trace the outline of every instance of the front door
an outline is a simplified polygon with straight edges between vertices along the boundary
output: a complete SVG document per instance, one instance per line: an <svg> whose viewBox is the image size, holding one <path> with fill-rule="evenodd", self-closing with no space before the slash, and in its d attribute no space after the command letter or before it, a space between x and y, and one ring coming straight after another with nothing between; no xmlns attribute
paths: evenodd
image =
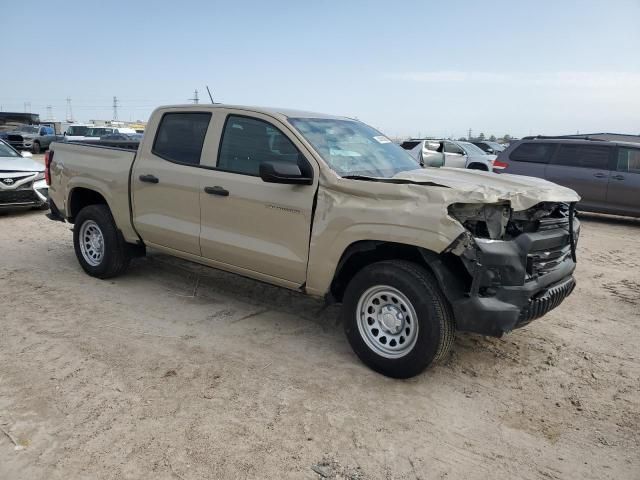
<svg viewBox="0 0 640 480"><path fill-rule="evenodd" d="M603 208L606 202L607 185L609 181L609 167L614 148L608 146L593 144L561 144L553 158L546 168L546 180L574 189L581 197L580 205L596 209Z"/></svg>
<svg viewBox="0 0 640 480"><path fill-rule="evenodd" d="M611 171L610 174L607 196L607 202L611 208L622 214L640 216L640 148L633 148L619 147L617 155L616 169Z"/></svg>
<svg viewBox="0 0 640 480"><path fill-rule="evenodd" d="M223 129L215 168L203 172L200 185L201 223L201 234L200 241L203 257L231 266L240 271L256 272L300 285L305 281L308 256L313 203L317 185L317 174L301 152L302 147L295 138L285 135L285 126L278 126L268 117L255 114L251 116L229 114ZM259 164L264 161L294 162L311 173L315 179L313 185L289 185L264 182L259 175Z"/></svg>
<svg viewBox="0 0 640 480"><path fill-rule="evenodd" d="M200 255L199 237L200 233L200 182L203 169L199 168L207 130L212 116L211 112L167 112L161 118L152 148L140 148L141 153L134 163L131 182L134 226L145 242L193 254Z"/></svg>
<svg viewBox="0 0 640 480"><path fill-rule="evenodd" d="M444 141L444 154L445 158L444 162L444 166L448 167L461 168L465 168L466 164L467 158L463 149L457 145L452 142Z"/></svg>

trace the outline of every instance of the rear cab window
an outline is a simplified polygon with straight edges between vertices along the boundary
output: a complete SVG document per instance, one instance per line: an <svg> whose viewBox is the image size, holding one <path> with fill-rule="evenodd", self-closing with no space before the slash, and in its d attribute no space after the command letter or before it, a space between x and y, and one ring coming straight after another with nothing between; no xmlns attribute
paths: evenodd
<svg viewBox="0 0 640 480"><path fill-rule="evenodd" d="M179 112L173 113L169 112L163 115L157 130L151 153L171 162L188 165L200 165L202 149L212 114L205 112Z"/></svg>
<svg viewBox="0 0 640 480"><path fill-rule="evenodd" d="M556 145L552 143L527 142L522 144L515 148L513 152L509 155L510 160L514 161L536 163L548 163L555 149Z"/></svg>

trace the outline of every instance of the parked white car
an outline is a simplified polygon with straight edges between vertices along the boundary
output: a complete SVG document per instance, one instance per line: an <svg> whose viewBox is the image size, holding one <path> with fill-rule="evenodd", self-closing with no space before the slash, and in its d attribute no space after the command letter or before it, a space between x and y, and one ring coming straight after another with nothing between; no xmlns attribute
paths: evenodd
<svg viewBox="0 0 640 480"><path fill-rule="evenodd" d="M81 135L66 135L66 141L98 140L104 136L114 134L124 134L129 135L136 134L136 130L132 128L122 127L100 126L102 127L90 126L88 127L84 126L84 130Z"/></svg>
<svg viewBox="0 0 640 480"><path fill-rule="evenodd" d="M43 164L33 160L30 152L24 152L20 153L4 141L0 140L0 210L26 208L36 208L48 206L48 187L45 180L45 168Z"/></svg>
<svg viewBox="0 0 640 480"><path fill-rule="evenodd" d="M74 124L70 125L64 133L65 137L65 141L75 141L84 140L89 130L95 126L92 124Z"/></svg>
<svg viewBox="0 0 640 480"><path fill-rule="evenodd" d="M422 164L428 166L441 166L457 168L464 168L488 171L493 171L493 163L497 156L487 154L478 147L469 142L463 141L425 139L420 141L408 152Z"/></svg>

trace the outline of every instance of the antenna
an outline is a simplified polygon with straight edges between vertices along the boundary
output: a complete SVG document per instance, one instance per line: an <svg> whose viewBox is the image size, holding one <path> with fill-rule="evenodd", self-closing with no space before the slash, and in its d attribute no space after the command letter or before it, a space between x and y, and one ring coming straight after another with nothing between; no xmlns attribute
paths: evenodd
<svg viewBox="0 0 640 480"><path fill-rule="evenodd" d="M113 99L113 121L118 120L118 104L119 102L116 96L114 96Z"/></svg>
<svg viewBox="0 0 640 480"><path fill-rule="evenodd" d="M212 104L216 104L215 103L213 99L212 95L208 86L207 84L206 88Z"/></svg>
<svg viewBox="0 0 640 480"><path fill-rule="evenodd" d="M71 103L71 98L67 96L66 101L66 121L70 123L74 122Z"/></svg>
<svg viewBox="0 0 640 480"><path fill-rule="evenodd" d="M197 88L194 92L194 97L190 99L188 99L194 103L194 104L198 104L199 102L198 92Z"/></svg>

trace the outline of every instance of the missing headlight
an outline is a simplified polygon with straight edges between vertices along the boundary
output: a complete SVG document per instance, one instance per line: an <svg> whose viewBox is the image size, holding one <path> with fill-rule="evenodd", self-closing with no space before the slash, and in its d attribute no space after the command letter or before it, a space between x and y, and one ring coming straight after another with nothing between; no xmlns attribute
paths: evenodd
<svg viewBox="0 0 640 480"><path fill-rule="evenodd" d="M505 234L506 228L511 216L511 209L509 203L479 204L472 204L456 203L449 206L449 214L456 219L476 238L502 239Z"/></svg>

